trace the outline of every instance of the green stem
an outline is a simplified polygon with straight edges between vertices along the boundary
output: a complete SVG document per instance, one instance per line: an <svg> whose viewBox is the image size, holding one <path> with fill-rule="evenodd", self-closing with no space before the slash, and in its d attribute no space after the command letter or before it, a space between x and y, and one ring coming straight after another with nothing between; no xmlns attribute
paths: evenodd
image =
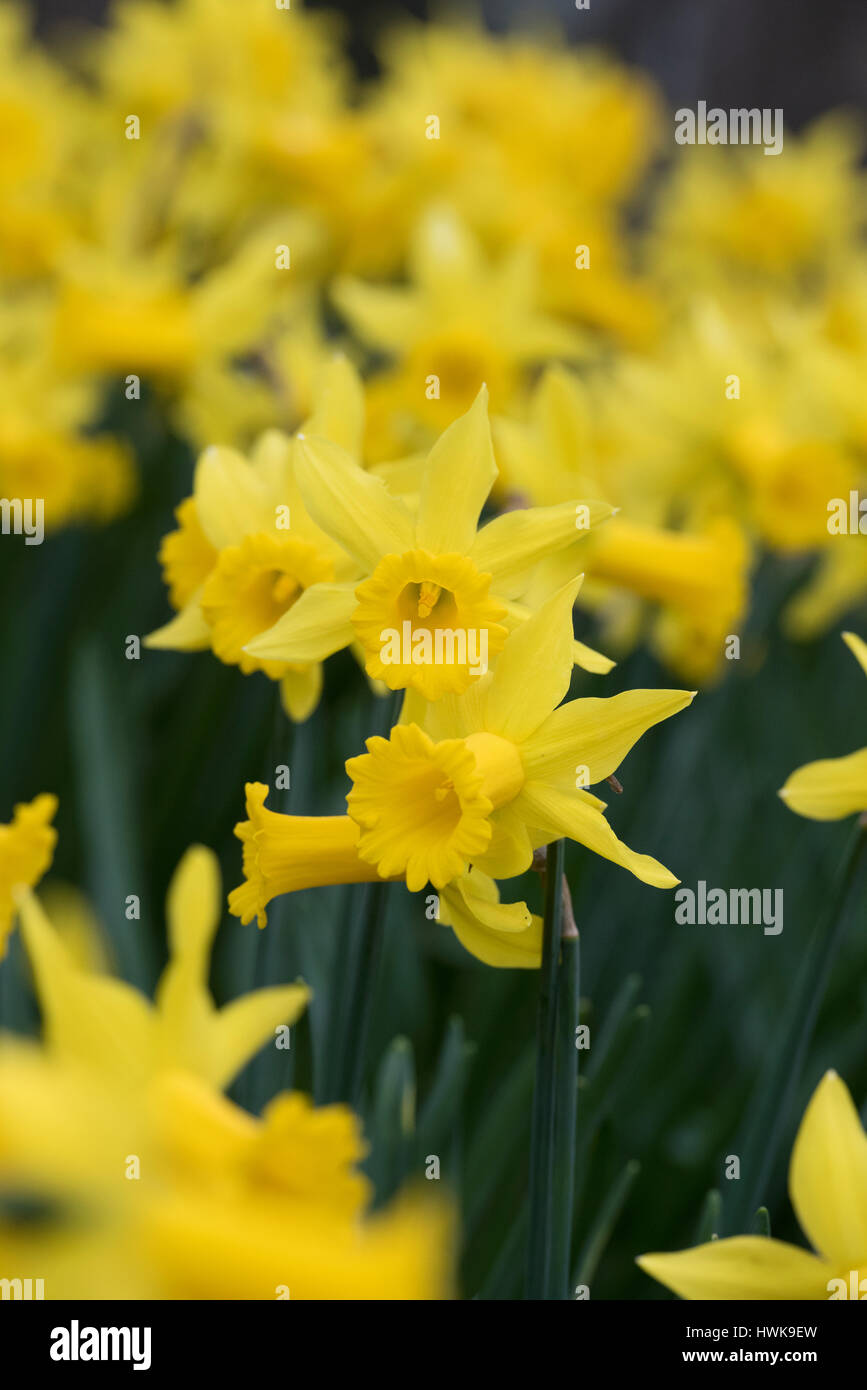
<svg viewBox="0 0 867 1390"><path fill-rule="evenodd" d="M346 941L338 946L337 963L332 993L333 1011L332 1035L334 1039L331 1065L320 1089L326 1101L344 1101L357 1108L364 1080L375 989L384 934L386 881L358 885L352 890L353 920L348 928ZM399 716L404 692L396 692L389 701L376 700L375 732L386 736Z"/></svg>
<svg viewBox="0 0 867 1390"><path fill-rule="evenodd" d="M557 1018L558 972L563 899L562 886L565 846L562 840L548 846L545 876L545 895L543 943L537 1022L537 1046L536 1075L532 1109L529 1184L529 1234L527 1250L526 1297L531 1300L548 1299L552 1240Z"/></svg>
<svg viewBox="0 0 867 1390"><path fill-rule="evenodd" d="M344 1101L357 1109L365 1074L374 994L384 933L386 882L359 885L355 893L356 916L348 931L348 940L342 950L339 987L335 992L336 1016L336 1042L329 1100Z"/></svg>
<svg viewBox="0 0 867 1390"><path fill-rule="evenodd" d="M735 1184L728 1225L732 1231L741 1231L762 1201L771 1174L800 1077L805 1054L811 1039L831 971L842 940L847 919L845 907L867 840L867 829L859 819L838 869L828 901L828 909L816 927L792 997L788 1022L782 1030L766 1071L756 1090L742 1129L743 1138L733 1151L740 1154L743 1180Z"/></svg>
<svg viewBox="0 0 867 1390"><path fill-rule="evenodd" d="M580 947L577 935L562 938L558 990L556 1088L556 1105L554 1123L553 1211L550 1289L552 1298L563 1300L570 1298L571 1250L575 1186L577 1089L579 1055L576 1036L579 1018ZM562 892L569 893L564 879Z"/></svg>

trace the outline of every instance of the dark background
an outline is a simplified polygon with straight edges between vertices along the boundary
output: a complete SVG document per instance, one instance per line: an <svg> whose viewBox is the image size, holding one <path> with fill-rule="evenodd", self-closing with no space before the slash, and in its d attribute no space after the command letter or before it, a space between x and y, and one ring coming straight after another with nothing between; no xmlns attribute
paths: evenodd
<svg viewBox="0 0 867 1390"><path fill-rule="evenodd" d="M601 44L652 74L674 108L705 99L709 105L783 107L787 123L795 128L835 105L864 107L867 64L867 5L861 0L591 0L591 10L577 12L571 0L499 0L479 6L453 5L455 12L480 12L494 29L518 26L541 28L549 19L564 27L571 42ZM378 29L391 19L407 13L426 18L446 12L439 7L418 3L357 3L352 0L323 3L319 0L307 7L342 11L349 23L351 52L362 74L376 71L373 50ZM81 18L99 22L110 8L104 0L37 0L33 7L44 33Z"/></svg>

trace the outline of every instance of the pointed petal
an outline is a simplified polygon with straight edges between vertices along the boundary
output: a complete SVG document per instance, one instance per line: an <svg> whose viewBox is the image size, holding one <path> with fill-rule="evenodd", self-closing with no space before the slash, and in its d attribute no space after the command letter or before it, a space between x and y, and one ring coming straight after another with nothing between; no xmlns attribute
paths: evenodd
<svg viewBox="0 0 867 1390"><path fill-rule="evenodd" d="M800 1224L812 1244L825 1258L843 1271L864 1266L867 1259L867 1138L847 1087L835 1071L828 1071L815 1091L802 1120L792 1154L789 1176L790 1197Z"/></svg>
<svg viewBox="0 0 867 1390"><path fill-rule="evenodd" d="M142 641L146 648L185 651L197 651L209 648L211 641L211 630L203 615L199 600L200 588L190 601L175 617L162 627L147 635Z"/></svg>
<svg viewBox="0 0 867 1390"><path fill-rule="evenodd" d="M345 450L325 439L299 436L296 442L296 474L308 511L320 527L335 540L368 571L372 571L384 554L405 552L414 546L414 524L409 512L401 502L390 494L382 481L360 467Z"/></svg>
<svg viewBox="0 0 867 1390"><path fill-rule="evenodd" d="M199 522L209 541L217 550L239 543L244 535L273 531L275 516L262 481L243 456L231 448L211 446L198 458L194 479L194 494Z"/></svg>
<svg viewBox="0 0 867 1390"><path fill-rule="evenodd" d="M856 634L849 632L844 632L842 635L844 640L855 656L866 675L867 673L867 643Z"/></svg>
<svg viewBox="0 0 867 1390"><path fill-rule="evenodd" d="M170 882L166 907L169 947L172 960L186 958L194 961L202 979L206 978L209 970L210 952L222 911L220 870L216 855L204 846L194 845L185 852Z"/></svg>
<svg viewBox="0 0 867 1390"><path fill-rule="evenodd" d="M554 506L519 509L504 513L490 521L479 531L469 556L481 571L493 574L497 591L522 575L536 563L558 549L568 546L612 515L614 509L607 503L595 501L581 502L569 501ZM587 512L578 512L577 507L586 507Z"/></svg>
<svg viewBox="0 0 867 1390"><path fill-rule="evenodd" d="M208 1078L221 1089L228 1085L238 1072L260 1049L269 1038L273 1039L278 1025L293 1024L306 1007L312 993L303 983L265 989L241 996L222 1009L215 1017L211 1030L211 1066Z"/></svg>
<svg viewBox="0 0 867 1390"><path fill-rule="evenodd" d="M338 353L326 364L316 384L314 395L314 411L301 428L306 436L321 436L341 446L354 458L360 459L364 429L365 410L363 385L356 369L344 354Z"/></svg>
<svg viewBox="0 0 867 1390"><path fill-rule="evenodd" d="M573 662L583 670L593 674L607 674L616 664L612 659L576 639L573 643Z"/></svg>
<svg viewBox="0 0 867 1390"><path fill-rule="evenodd" d="M169 885L166 910L170 960L159 981L156 992L158 1045L161 1065L183 1067L199 1075L207 1075L210 1067L210 1031L215 1010L208 986L211 948L221 914L221 882L218 861L211 851L201 846L193 846L184 855Z"/></svg>
<svg viewBox="0 0 867 1390"><path fill-rule="evenodd" d="M435 554L468 554L473 544L479 517L497 475L488 416L488 390L483 384L469 410L450 424L433 446L426 461L421 488L416 537L419 546Z"/></svg>
<svg viewBox="0 0 867 1390"><path fill-rule="evenodd" d="M323 681L323 668L321 663L315 663L303 668L290 670L283 677L280 684L282 707L291 720L297 723L304 723L315 710L321 696Z"/></svg>
<svg viewBox="0 0 867 1390"><path fill-rule="evenodd" d="M275 625L248 643L244 650L254 656L303 664L320 661L351 643L356 635L350 619L357 606L355 595L356 582L322 583L309 587Z"/></svg>
<svg viewBox="0 0 867 1390"><path fill-rule="evenodd" d="M619 840L601 812L582 798L579 792L566 793L539 782L527 783L514 803L515 810L529 823L545 831L551 841L566 836L627 869L643 882L659 888L671 888L680 881L653 857L636 853Z"/></svg>
<svg viewBox="0 0 867 1390"><path fill-rule="evenodd" d="M655 1253L639 1257L637 1262L644 1271L685 1299L736 1301L818 1299L827 1298L828 1266L806 1251L770 1238L748 1236L713 1241L694 1248L672 1253Z"/></svg>
<svg viewBox="0 0 867 1390"><path fill-rule="evenodd" d="M800 768L792 773L779 794L790 809L803 816L822 821L839 819L855 812L867 810L867 747L842 758L815 761Z"/></svg>
<svg viewBox="0 0 867 1390"><path fill-rule="evenodd" d="M487 691L485 706L485 728L519 745L536 730L565 696L571 681L573 661L572 608L581 582L580 577L561 589L544 603L541 608L510 634L497 661L494 677Z"/></svg>
<svg viewBox="0 0 867 1390"><path fill-rule="evenodd" d="M331 297L340 314L345 318L362 341L387 352L402 353L412 338L418 318L417 300L414 291L401 288L367 283L352 276L339 276L331 286Z"/></svg>
<svg viewBox="0 0 867 1390"><path fill-rule="evenodd" d="M590 698L573 700L555 710L523 745L522 758L528 780L546 780L568 778L570 787L575 785L576 766L580 765L588 769L587 783L592 785L602 781L615 771L633 746L650 727L675 714L691 703L694 692L675 690L648 690L634 689L609 698Z"/></svg>
<svg viewBox="0 0 867 1390"><path fill-rule="evenodd" d="M108 1073L127 1084L136 1085L146 1078L153 1058L154 1022L149 1001L135 989L121 981L79 970L70 957L30 889L17 892L21 932L34 974L48 1045L59 1057L83 1064L102 1076Z"/></svg>
<svg viewBox="0 0 867 1390"><path fill-rule="evenodd" d="M477 240L450 206L438 205L427 210L418 221L411 237L408 256L410 274L413 281L434 295L441 295L445 286L452 290L477 283L485 275L486 265Z"/></svg>

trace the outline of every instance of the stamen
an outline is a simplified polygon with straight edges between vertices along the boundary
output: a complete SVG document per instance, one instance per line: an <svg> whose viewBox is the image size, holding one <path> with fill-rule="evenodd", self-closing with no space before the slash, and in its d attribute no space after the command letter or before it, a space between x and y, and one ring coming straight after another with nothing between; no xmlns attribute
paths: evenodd
<svg viewBox="0 0 867 1390"><path fill-rule="evenodd" d="M425 580L419 585L418 608L418 617L427 618L439 600L442 591L439 585L431 581Z"/></svg>
<svg viewBox="0 0 867 1390"><path fill-rule="evenodd" d="M271 597L276 604L287 604L298 595L300 587L298 580L290 574L282 574L273 584Z"/></svg>

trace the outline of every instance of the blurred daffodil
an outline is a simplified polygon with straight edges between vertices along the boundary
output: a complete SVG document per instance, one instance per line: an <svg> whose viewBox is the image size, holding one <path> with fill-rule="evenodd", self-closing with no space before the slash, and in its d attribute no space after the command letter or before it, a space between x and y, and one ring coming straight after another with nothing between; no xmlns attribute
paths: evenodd
<svg viewBox="0 0 867 1390"><path fill-rule="evenodd" d="M166 905L170 959L158 985L154 1005L129 984L77 962L30 890L14 888L20 914L21 934L33 968L48 1048L60 1060L87 1068L107 1082L131 1089L143 1086L154 1076L177 1067L195 1073L217 1088L223 1089L280 1025L295 1022L310 997L305 985L279 986L244 995L218 1011L208 989L211 948L221 915L220 877L215 855L200 846L188 851L172 880Z"/></svg>
<svg viewBox="0 0 867 1390"><path fill-rule="evenodd" d="M33 887L47 870L51 862L56 841L56 832L51 824L57 809L57 798L44 792L31 802L15 805L12 822L0 826L0 958L4 955L16 912L16 891L22 887Z"/></svg>

